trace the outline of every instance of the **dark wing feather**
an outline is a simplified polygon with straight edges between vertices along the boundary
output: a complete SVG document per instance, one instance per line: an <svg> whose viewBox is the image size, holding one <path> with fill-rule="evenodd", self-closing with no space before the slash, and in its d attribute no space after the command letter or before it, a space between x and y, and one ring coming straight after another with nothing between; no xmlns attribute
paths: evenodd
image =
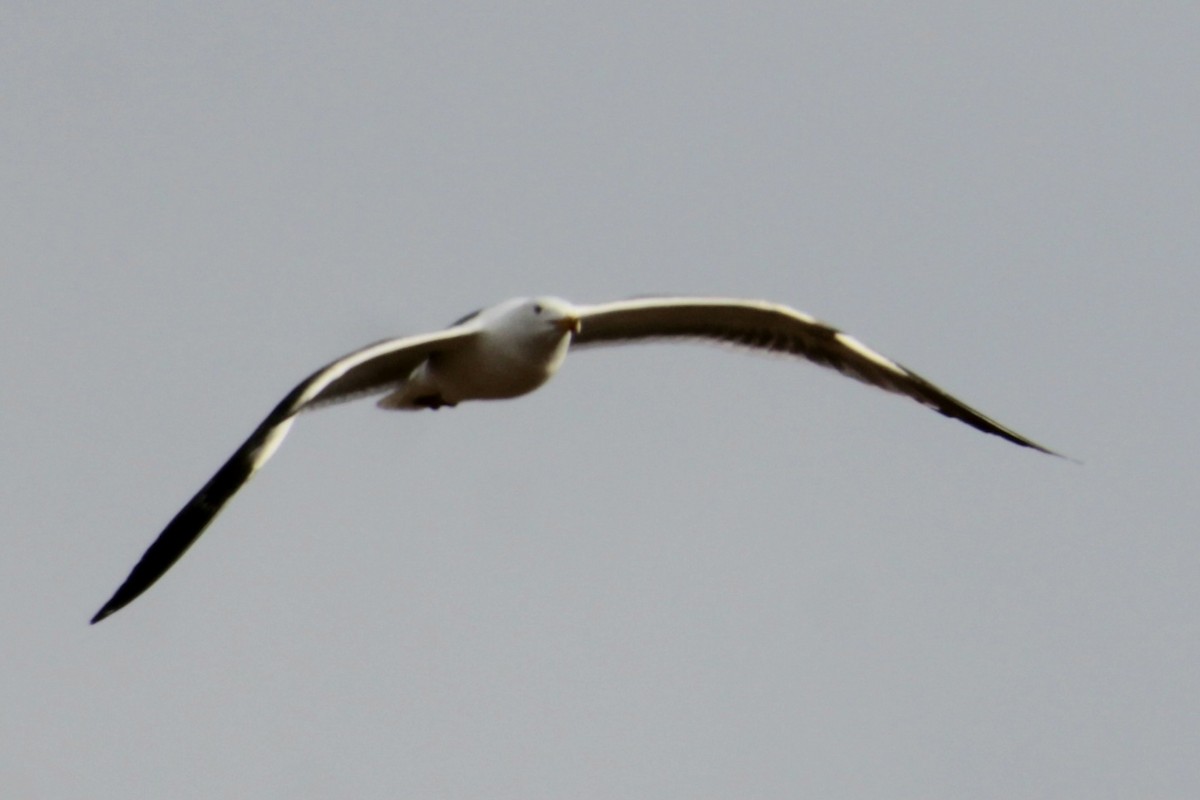
<svg viewBox="0 0 1200 800"><path fill-rule="evenodd" d="M1014 432L958 400L920 376L833 327L785 306L759 301L716 298L665 297L636 299L580 308L581 330L572 340L572 348L660 339L706 339L756 349L798 356L884 390L905 395L952 418L1019 445L1053 455L1060 455Z"/></svg>
<svg viewBox="0 0 1200 800"><path fill-rule="evenodd" d="M120 587L91 620L92 625L102 620L134 600L158 580L193 544L231 498L271 456L299 411L387 390L404 380L428 356L440 349L476 336L477 328L461 327L426 335L389 340L363 348L332 363L314 373L290 392L193 498L177 513L147 550Z"/></svg>

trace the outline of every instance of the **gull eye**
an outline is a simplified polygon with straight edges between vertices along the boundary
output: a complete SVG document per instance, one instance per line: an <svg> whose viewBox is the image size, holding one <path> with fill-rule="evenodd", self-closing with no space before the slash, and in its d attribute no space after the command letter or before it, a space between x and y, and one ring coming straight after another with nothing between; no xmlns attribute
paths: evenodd
<svg viewBox="0 0 1200 800"><path fill-rule="evenodd" d="M534 303L533 308L534 313L540 315L543 311L543 305Z"/></svg>

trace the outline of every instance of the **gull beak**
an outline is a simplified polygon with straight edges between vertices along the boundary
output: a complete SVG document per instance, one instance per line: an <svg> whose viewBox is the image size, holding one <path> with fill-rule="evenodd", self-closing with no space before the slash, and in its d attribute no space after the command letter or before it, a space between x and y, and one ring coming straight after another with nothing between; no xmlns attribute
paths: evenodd
<svg viewBox="0 0 1200 800"><path fill-rule="evenodd" d="M567 314L557 321L557 325L563 333L571 332L578 335L581 329L581 321L578 316L571 314Z"/></svg>

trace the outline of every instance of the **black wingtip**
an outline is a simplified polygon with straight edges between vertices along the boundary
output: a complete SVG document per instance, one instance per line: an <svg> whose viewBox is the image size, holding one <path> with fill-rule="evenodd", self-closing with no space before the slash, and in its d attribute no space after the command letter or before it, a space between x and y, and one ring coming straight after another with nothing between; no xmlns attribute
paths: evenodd
<svg viewBox="0 0 1200 800"><path fill-rule="evenodd" d="M1080 459L1061 453L1046 449L1042 450L1049 455L1062 459L1078 466L1083 466L1084 462Z"/></svg>
<svg viewBox="0 0 1200 800"><path fill-rule="evenodd" d="M1081 466L1083 462L1075 458L1051 449L1037 443L1014 434L1010 435L1000 434L1001 438L1005 439L1018 445L1052 457L1060 459Z"/></svg>
<svg viewBox="0 0 1200 800"><path fill-rule="evenodd" d="M225 504L251 476L255 469L254 453L275 424L269 419L234 454L196 495L179 511L145 552L119 588L91 620L90 624L96 624L134 601L155 583L188 550Z"/></svg>
<svg viewBox="0 0 1200 800"><path fill-rule="evenodd" d="M190 535L182 544L176 539L177 528L173 522L150 547L117 590L92 618L90 624L96 624L120 610L144 593L181 555L195 537Z"/></svg>
<svg viewBox="0 0 1200 800"><path fill-rule="evenodd" d="M984 428L986 432L992 433L1020 446L1028 448L1052 457L1061 459L1082 466L1082 461L1044 446L1022 436L989 420L986 421L996 429Z"/></svg>
<svg viewBox="0 0 1200 800"><path fill-rule="evenodd" d="M140 591L130 594L128 591L128 582L122 585L118 590L100 609L90 620L89 625L94 625L115 613L125 606L139 595Z"/></svg>

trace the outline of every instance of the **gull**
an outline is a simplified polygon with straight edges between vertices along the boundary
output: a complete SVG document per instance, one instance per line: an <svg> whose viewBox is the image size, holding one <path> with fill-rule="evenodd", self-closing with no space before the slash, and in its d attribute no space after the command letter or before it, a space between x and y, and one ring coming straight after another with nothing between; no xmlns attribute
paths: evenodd
<svg viewBox="0 0 1200 800"><path fill-rule="evenodd" d="M118 589L90 621L93 625L130 603L156 582L191 546L235 493L271 458L300 412L380 393L379 408L400 410L437 409L466 401L509 399L533 392L555 374L570 349L655 340L708 340L752 349L800 357L873 386L908 397L951 418L1024 447L1055 456L1060 455L986 417L918 375L830 325L789 307L764 301L705 297L646 297L593 305L575 305L556 297L515 298L465 316L443 330L379 342L341 357L304 379L271 412L196 495L169 522Z"/></svg>

